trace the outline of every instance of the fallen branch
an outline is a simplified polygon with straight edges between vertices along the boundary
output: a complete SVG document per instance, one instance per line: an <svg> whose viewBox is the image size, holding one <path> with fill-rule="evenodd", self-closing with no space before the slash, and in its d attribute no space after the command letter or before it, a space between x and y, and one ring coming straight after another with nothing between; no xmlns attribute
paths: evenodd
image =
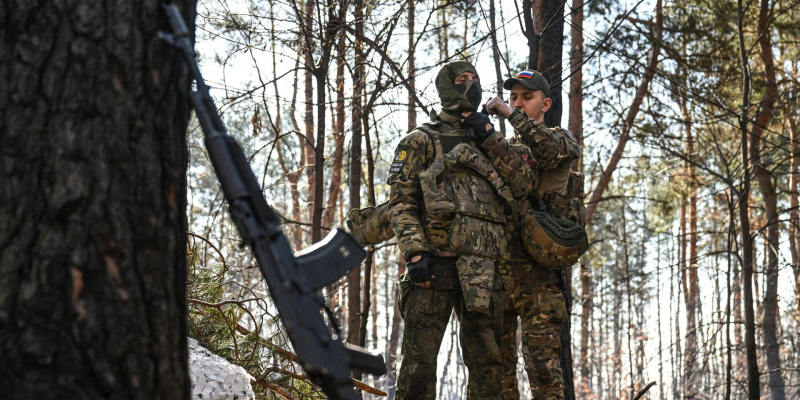
<svg viewBox="0 0 800 400"><path fill-rule="evenodd" d="M295 362L297 361L297 356L292 352L274 345L263 340L260 340L263 344L273 350L284 359ZM380 396L387 396L388 394L376 388L372 387L357 379L353 379L353 383L354 387L364 392ZM252 332L237 322L236 328L238 332L246 336ZM261 385L265 382L258 382L256 381L261 380L270 372L282 372L280 371L268 369L263 373L259 375L259 379L252 382L256 382ZM309 382L307 375L292 375L294 378Z"/></svg>
<svg viewBox="0 0 800 400"><path fill-rule="evenodd" d="M637 400L641 399L648 390L655 385L656 385L656 381L653 381L646 386L637 393L632 400Z"/></svg>

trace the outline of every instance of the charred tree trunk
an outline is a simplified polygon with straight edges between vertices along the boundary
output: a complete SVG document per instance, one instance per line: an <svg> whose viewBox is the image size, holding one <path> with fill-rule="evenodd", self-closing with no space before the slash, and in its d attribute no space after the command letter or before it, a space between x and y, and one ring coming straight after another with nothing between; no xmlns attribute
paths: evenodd
<svg viewBox="0 0 800 400"><path fill-rule="evenodd" d="M0 193L0 308L8 318L0 329L0 388L3 398L96 398L187 399L190 387L187 371L186 260L186 172L188 159L185 136L190 111L188 70L179 51L157 38L157 31L169 29L159 1L105 2L102 11L87 4L61 8L40 2L5 4L0 35L0 146L2 186ZM193 33L195 8L194 1L180 1L187 23Z"/></svg>

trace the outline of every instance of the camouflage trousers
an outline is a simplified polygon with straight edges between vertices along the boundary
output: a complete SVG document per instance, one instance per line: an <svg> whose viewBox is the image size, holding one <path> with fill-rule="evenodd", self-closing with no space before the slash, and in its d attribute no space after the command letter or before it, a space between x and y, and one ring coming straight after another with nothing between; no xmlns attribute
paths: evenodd
<svg viewBox="0 0 800 400"><path fill-rule="evenodd" d="M564 398L563 385L563 373L560 365L561 347L560 338L562 325L568 315L564 295L558 285L557 272L541 265L530 263L512 263L502 268L506 289L504 308L503 331L501 339L501 352L503 363L503 375L502 382L505 400L518 400L520 396L518 391L516 337L519 316L521 321L521 345L526 372L531 386L532 400L560 400Z"/></svg>
<svg viewBox="0 0 800 400"><path fill-rule="evenodd" d="M468 370L468 399L502 400L501 376L503 367L499 349L502 320L502 279L496 274L489 314L466 309L456 267L456 258L434 258L432 260L434 280L430 289L421 288L412 284L405 275L401 276L399 307L405 323L401 352L401 360L397 383L396 399L436 399L437 361L440 346L453 309L461 325L460 342L463 358Z"/></svg>

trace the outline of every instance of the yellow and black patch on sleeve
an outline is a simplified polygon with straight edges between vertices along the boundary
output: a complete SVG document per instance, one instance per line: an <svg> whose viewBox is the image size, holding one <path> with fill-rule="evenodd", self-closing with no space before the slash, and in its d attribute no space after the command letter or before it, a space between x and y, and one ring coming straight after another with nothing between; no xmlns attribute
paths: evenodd
<svg viewBox="0 0 800 400"><path fill-rule="evenodd" d="M398 146L392 163L389 172L392 173L396 173L401 171L403 167L409 156L410 146Z"/></svg>

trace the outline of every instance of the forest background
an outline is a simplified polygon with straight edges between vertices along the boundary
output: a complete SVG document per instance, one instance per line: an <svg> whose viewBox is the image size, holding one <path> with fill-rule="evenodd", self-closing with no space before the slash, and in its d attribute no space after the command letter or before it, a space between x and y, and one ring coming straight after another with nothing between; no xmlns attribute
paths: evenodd
<svg viewBox="0 0 800 400"><path fill-rule="evenodd" d="M386 175L396 142L438 106L432 78L443 63L462 58L477 64L486 98L504 94L499 82L525 68L541 70L551 82L554 104L544 122L567 127L582 142L582 157L572 166L586 175L590 251L567 274L570 316L563 339L568 399L627 399L653 381L648 398L792 399L800 397L800 257L797 117L799 0L692 1L628 0L333 1L176 0L196 37L197 56L229 131L242 143L268 200L283 217L285 232L296 250L311 245L341 223L350 209L376 205L387 198ZM189 79L176 51L157 36L167 25L158 0L51 1L0 2L0 222L0 392L13 398L49 398L55 393L72 398L188 398L186 334L250 372L259 398L320 398L299 367L251 254L241 249L186 96ZM364 264L323 292L346 340L386 355L391 373L379 378L356 376L366 393L384 390L392 397L402 328L394 282L405 266L392 240L371 249ZM466 371L458 347L458 325L452 319L439 356L440 398L464 399ZM520 363L518 373L524 397L527 384Z"/></svg>
<svg viewBox="0 0 800 400"><path fill-rule="evenodd" d="M349 210L379 204L388 197L387 172L396 143L438 105L433 79L441 64L463 58L475 63L481 76L485 100L495 95L507 98L499 82L527 67L543 71L554 87L556 107L548 113L547 123L567 127L582 143L582 157L573 167L586 175L586 201L589 211L590 250L569 274L571 294L571 348L576 399L628 399L649 382L656 381L649 398L746 398L757 393L771 399L800 397L799 301L800 297L797 106L800 23L798 1L718 2L610 1L470 1L309 2L206 0L197 3L197 56L229 129L244 145L269 201L285 219L285 232L296 249L308 246L343 221ZM234 350L234 319L246 331L254 330L275 346L286 346L250 252L236 250L239 238L224 213L224 203L201 143L202 135L194 122L190 130L189 218L191 242L190 315L192 335L282 390L303 392L296 370L278 357L265 362L270 347L253 347L255 358ZM393 242L372 248L367 262L325 293L348 341L386 355L391 373L366 382L391 393L403 327L396 306L395 280L405 266ZM440 398L463 399L466 373L457 344L458 325L453 317L439 356ZM527 381L519 364L520 387L524 394Z"/></svg>

